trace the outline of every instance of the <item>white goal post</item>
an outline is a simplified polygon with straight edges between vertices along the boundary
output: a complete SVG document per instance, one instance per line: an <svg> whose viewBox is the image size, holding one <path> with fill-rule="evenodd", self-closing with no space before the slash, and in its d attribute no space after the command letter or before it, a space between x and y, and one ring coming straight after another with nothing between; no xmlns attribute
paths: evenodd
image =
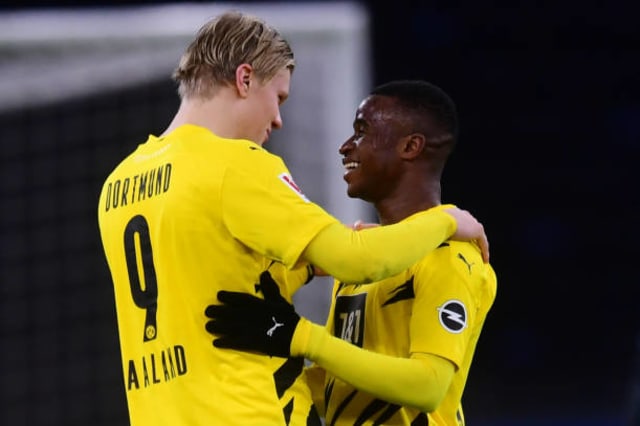
<svg viewBox="0 0 640 426"><path fill-rule="evenodd" d="M369 17L366 9L359 3L346 2L222 3L203 3L169 4L150 6L10 11L0 12L0 113L60 103L83 97L158 81L168 80L183 50L201 25L211 17L229 9L239 10L259 16L280 30L293 46L297 64L292 81L290 100L282 108L284 128L274 133L267 147L284 158L297 182L308 196L347 224L357 219L372 220L372 210L366 203L347 198L338 148L350 134L356 107L371 85ZM319 322L324 321L329 303L330 285L310 285L295 297L302 313Z"/></svg>

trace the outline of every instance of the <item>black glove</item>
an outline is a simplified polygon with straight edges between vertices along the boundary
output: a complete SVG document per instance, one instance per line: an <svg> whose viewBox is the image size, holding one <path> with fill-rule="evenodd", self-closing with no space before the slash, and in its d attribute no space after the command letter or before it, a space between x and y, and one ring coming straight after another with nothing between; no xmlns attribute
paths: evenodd
<svg viewBox="0 0 640 426"><path fill-rule="evenodd" d="M245 293L224 291L218 291L218 300L223 304L219 305L209 305L205 311L205 315L210 319L206 324L206 330L218 337L212 341L215 347L258 352L273 356L290 357L290 346L293 335L300 318L291 304L280 295L278 286L267 270L260 275L260 287L264 295L264 299Z"/></svg>

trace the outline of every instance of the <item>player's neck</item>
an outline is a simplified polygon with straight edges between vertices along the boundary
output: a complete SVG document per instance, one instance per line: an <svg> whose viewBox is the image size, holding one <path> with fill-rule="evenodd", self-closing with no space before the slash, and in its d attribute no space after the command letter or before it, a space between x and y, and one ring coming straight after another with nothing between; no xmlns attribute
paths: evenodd
<svg viewBox="0 0 640 426"><path fill-rule="evenodd" d="M374 203L381 225L393 224L403 220L414 214L437 206L441 204L441 191L439 182L434 182L430 184L417 185L411 189L404 188L396 194Z"/></svg>
<svg viewBox="0 0 640 426"><path fill-rule="evenodd" d="M184 125L189 124L205 128L220 137L233 139L237 137L237 126L233 114L233 105L220 92L215 98L206 100L196 99L187 99L182 101L178 110L170 124L161 136L165 136L177 128Z"/></svg>

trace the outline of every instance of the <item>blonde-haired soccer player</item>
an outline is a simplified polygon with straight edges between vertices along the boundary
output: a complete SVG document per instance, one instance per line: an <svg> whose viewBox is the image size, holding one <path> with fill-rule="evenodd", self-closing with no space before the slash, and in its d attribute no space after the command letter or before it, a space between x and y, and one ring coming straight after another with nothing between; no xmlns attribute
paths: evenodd
<svg viewBox="0 0 640 426"><path fill-rule="evenodd" d="M280 106L289 96L290 79L295 65L291 47L276 30L258 18L231 11L206 22L186 50L173 76L179 84L180 106L168 128L159 136L152 135L114 169L103 185L98 208L99 227L114 286L125 385L131 425L294 425L315 424L319 421L303 378L301 360L214 349L202 325L204 307L215 300L219 289L258 293L260 274L268 269L281 284L280 291L288 298L310 278L310 262L341 279L356 282L371 282L399 272L448 238L477 239L486 244L483 228L469 213L455 208L444 212L426 212L401 225L358 233L344 226L317 205L309 201L295 183L281 159L262 148L273 129L281 128Z"/></svg>

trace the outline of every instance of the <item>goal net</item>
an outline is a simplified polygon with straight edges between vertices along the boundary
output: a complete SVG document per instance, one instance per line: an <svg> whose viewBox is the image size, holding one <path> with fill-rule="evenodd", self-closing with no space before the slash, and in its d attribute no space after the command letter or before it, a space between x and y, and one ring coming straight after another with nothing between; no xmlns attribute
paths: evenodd
<svg viewBox="0 0 640 426"><path fill-rule="evenodd" d="M371 86L368 13L357 3L289 3L207 3L94 9L10 11L0 13L0 139L2 143L0 190L2 197L0 314L2 382L0 394L5 404L0 413L0 424L122 425L127 423L111 282L99 239L96 213L98 196L103 181L115 164L151 133L162 133L177 108L178 98L170 75L186 45L206 19L232 8L260 16L282 31L294 49L297 65L292 81L290 99L282 108L284 128L274 133L266 148L282 156L307 196L347 223L374 217L367 204L347 198L338 148L349 135L356 106ZM297 293L295 301L301 313L318 322L324 322L329 305L330 279L322 278Z"/></svg>

